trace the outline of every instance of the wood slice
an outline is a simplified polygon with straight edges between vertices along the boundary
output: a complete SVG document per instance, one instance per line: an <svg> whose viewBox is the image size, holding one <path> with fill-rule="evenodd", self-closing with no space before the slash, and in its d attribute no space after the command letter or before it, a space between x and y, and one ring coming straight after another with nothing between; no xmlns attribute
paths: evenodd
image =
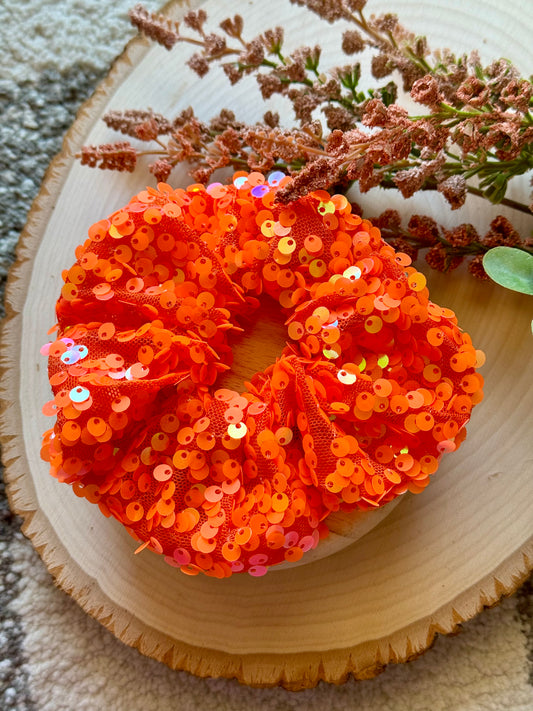
<svg viewBox="0 0 533 711"><path fill-rule="evenodd" d="M134 543L123 528L50 477L39 455L41 434L49 425L40 408L50 398L45 364L38 351L54 318L54 305L61 286L61 270L73 263L72 253L92 223L120 207L149 180L145 171L129 175L87 170L72 159L80 145L107 142L117 138L98 119L109 109L147 108L172 116L190 104L206 120L228 104L243 121L259 120L264 111L251 78L230 89L221 72L214 72L201 81L182 67L188 54L180 44L171 53L138 40L131 43L67 134L62 151L50 167L23 234L8 288L8 318L4 325L2 350L4 403L2 437L11 505L24 519L24 529L60 586L120 639L172 667L204 676L236 677L247 684L305 688L323 679L340 683L350 674L362 679L375 675L388 663L409 660L429 647L436 633L448 633L488 605L513 592L531 569L533 549L531 414L531 379L526 365L531 362L531 299L490 284L480 284L463 272L428 275L432 300L455 310L464 329L487 354L485 401L476 409L465 444L444 462L427 490L383 511L380 518L337 521L332 549L321 547L322 559L276 571L260 579L237 575L225 581L182 575L149 552L133 557ZM483 18L459 0L449 2L401 0L394 8L409 28L429 35L431 46L450 46L458 52L481 46L484 61L506 54L527 74L531 33L518 0L485 2ZM407 201L382 193L364 198L370 216L387 207L430 215L450 225L471 221L484 231L493 215L506 212L475 199L452 217L439 196L422 195ZM338 31L288 2L280 5L276 23L283 24L291 45L313 44L319 31L327 63L347 63L338 53ZM272 360L280 349L278 326L272 313L237 348L237 363L247 363L247 368L233 370L233 387ZM246 5L245 25L250 37L271 26L271 6L253 0ZM189 7L206 6L214 27L235 9L228 1L191 2ZM527 201L527 180L512 187L511 197ZM389 3L371 0L370 12L388 12ZM182 170L170 178L175 186L191 182ZM184 11L178 2L166 8L177 18ZM529 230L525 215L518 228ZM277 109L288 112L281 99Z"/></svg>

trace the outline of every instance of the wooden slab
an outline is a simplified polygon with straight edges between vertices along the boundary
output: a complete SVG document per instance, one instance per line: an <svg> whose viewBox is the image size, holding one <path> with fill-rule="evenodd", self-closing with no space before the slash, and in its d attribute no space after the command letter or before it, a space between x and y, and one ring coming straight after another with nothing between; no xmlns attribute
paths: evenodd
<svg viewBox="0 0 533 711"><path fill-rule="evenodd" d="M223 581L182 575L149 552L133 557L133 542L123 528L51 478L39 456L41 432L49 426L40 409L49 396L45 362L38 352L54 319L54 304L59 291L61 270L71 265L74 247L84 239L88 225L120 207L148 181L147 172L128 175L91 171L78 165L72 157L82 144L115 140L99 120L106 109L147 108L173 115L190 104L206 119L228 104L246 121L259 119L264 109L255 98L253 79L229 88L220 72L201 81L182 67L186 55L180 45L170 54L137 40L130 45L68 132L62 152L50 168L26 225L8 290L8 318L3 328L2 354L4 403L2 437L11 505L24 519L24 529L60 586L123 641L168 665L204 676L233 676L248 684L304 688L322 679L341 683L350 673L361 679L375 675L388 663L409 660L426 649L437 633L448 633L482 609L514 591L530 570L533 557L533 455L531 443L531 299L474 280L463 273L427 275L433 300L455 310L464 329L486 353L486 399L475 411L466 442L443 466L425 493L404 500L377 526L362 520L356 525L339 522L338 551L309 564L273 571L261 580L239 575ZM483 16L464 2L400 0L394 8L408 27L430 34L430 44L462 50L480 46L486 60L506 53L527 74L531 28L519 19L523 14L519 0L485 3ZM500 210L475 199L457 214L450 214L438 196L418 196L408 202L383 194L362 199L374 215L386 206L425 213L451 225L469 220L483 230ZM283 24L294 46L321 38L325 55L335 61L338 44L336 31L288 3L280 4L275 23ZM271 5L253 0L241 8L251 35L272 25ZM203 3L216 23L236 9L226 0ZM276 343L266 323L258 325L257 342ZM388 2L370 0L371 12L390 11ZM523 182L512 189L511 197L521 199L527 190ZM191 182L178 170L171 178L175 185ZM184 11L176 2L168 10L176 16ZM251 373L233 371L238 383ZM364 534L364 538L346 548L347 542ZM519 226L530 230L525 216Z"/></svg>

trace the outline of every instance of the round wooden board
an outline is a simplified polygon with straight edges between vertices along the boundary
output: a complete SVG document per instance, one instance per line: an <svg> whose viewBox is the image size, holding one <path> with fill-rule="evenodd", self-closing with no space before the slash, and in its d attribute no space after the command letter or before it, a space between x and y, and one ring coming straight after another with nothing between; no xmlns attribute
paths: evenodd
<svg viewBox="0 0 533 711"><path fill-rule="evenodd" d="M3 391L2 439L12 508L24 518L24 529L60 586L123 641L171 666L201 675L235 677L248 684L305 688L323 679L337 683L349 676L372 677L388 663L409 660L428 648L437 632L447 633L518 586L530 570L533 557L531 383L527 367L531 359L531 299L472 279L463 273L428 275L432 299L455 310L462 326L487 354L485 400L475 411L466 443L445 462L424 495L407 498L359 542L309 564L275 571L260 579L239 575L223 581L182 575L151 553L132 556L134 544L124 529L51 478L39 455L41 433L49 426L40 409L49 396L45 362L38 352L53 321L62 268L70 266L74 247L83 240L89 225L126 203L147 179L141 171L129 176L84 169L71 158L81 145L115 139L99 120L105 110L147 107L171 115L192 104L203 119L229 104L244 121L259 119L264 109L255 98L253 80L229 88L220 72L199 81L181 66L187 54L179 44L170 55L139 40L132 42L92 99L85 105L66 138L62 153L52 164L28 219L8 288L8 317L3 328ZM449 46L458 51L480 46L483 60L506 54L527 74L531 33L518 0L510 0L502 7L494 0L484 3L484 16L458 0L400 1L394 6L404 24L429 36L431 46ZM468 221L485 230L492 216L504 211L474 200L456 214L450 214L438 196L420 196L408 202L383 194L362 199L374 215L386 206L425 213L451 225ZM319 32L327 63L338 61L337 32L301 9L280 1L276 24L283 24L293 46L313 42ZM241 9L250 37L272 24L270 5L253 0ZM215 25L236 9L230 2L210 0L203 3ZM370 12L388 12L389 3L370 0ZM524 200L524 183L512 187L511 197ZM184 172L171 176L174 185L189 182ZM185 12L178 2L167 8L175 17ZM526 216L518 227L529 230Z"/></svg>

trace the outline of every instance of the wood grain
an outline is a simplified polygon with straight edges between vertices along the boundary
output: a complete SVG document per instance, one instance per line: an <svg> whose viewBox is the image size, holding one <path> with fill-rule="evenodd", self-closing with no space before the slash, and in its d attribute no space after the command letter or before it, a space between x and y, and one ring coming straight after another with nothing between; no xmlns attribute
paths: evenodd
<svg viewBox="0 0 533 711"><path fill-rule="evenodd" d="M259 686L280 684L293 689L313 686L320 679L340 683L351 673L358 678L370 678L392 662L407 661L426 649L437 633L448 633L482 609L514 591L530 570L533 558L531 384L526 365L531 362L531 299L470 279L466 274L428 275L433 300L456 310L461 324L487 354L485 402L476 410L467 439L459 451L447 459L424 494L405 499L375 526L377 519L338 520L332 548L321 547L321 560L272 572L261 580L239 575L223 581L181 575L148 552L133 557L134 544L124 529L51 478L39 457L40 433L49 426L39 409L49 396L45 365L37 354L51 322L62 270L90 224L124 204L139 188L137 175L104 174L81 167L71 158L82 144L111 140L98 120L108 108L150 107L163 113L174 113L193 102L208 116L220 109L220 77L199 83L186 72L160 72L161 63L169 61L164 51L137 40L131 43L67 134L62 152L51 165L28 220L8 286L8 318L2 332L3 408L1 428L11 507L24 518L24 529L60 586L123 641L177 669L185 669L201 676L228 676ZM239 389L252 373L274 359L284 342L277 312L267 306L235 348L235 365L225 384ZM232 102L245 120L253 120L262 107L249 103L250 84L236 87ZM454 27L457 44L457 19L433 0L423 6L437 27ZM276 21L304 35L301 12L287 2ZM450 217L439 201L423 196L408 208L446 219ZM250 32L271 25L271 8L254 0ZM488 25L478 31L495 43L505 36L505 11L487 3L500 33L489 34ZM487 220L485 207L474 201L463 221ZM232 11L227 2L205 4L217 21ZM395 204L393 199L376 198L375 211ZM515 34L507 45L529 47L527 40ZM396 10L414 11L412 1L402 0ZM324 49L333 51L335 41L324 34ZM188 182L184 172L173 175L176 185ZM175 2L168 10L177 17L184 10ZM458 32L466 48L472 45L472 38ZM180 47L172 61L179 63Z"/></svg>

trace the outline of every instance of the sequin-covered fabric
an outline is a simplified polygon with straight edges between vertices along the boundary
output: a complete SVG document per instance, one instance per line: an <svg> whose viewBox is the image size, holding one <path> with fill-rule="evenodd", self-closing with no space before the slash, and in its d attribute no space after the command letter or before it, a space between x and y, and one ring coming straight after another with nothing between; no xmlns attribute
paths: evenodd
<svg viewBox="0 0 533 711"><path fill-rule="evenodd" d="M88 240L76 250L77 263L63 273L64 283L57 305L58 338L44 347L54 397L43 409L57 421L43 437L42 455L56 478L124 524L133 537L186 573L225 577L242 570L258 577L278 562L298 560L327 534L327 515L335 510L375 509L407 491L418 493L426 487L443 454L459 447L473 406L482 399L482 377L475 371L483 356L458 327L454 313L429 301L425 277L410 265L410 258L383 243L377 228L353 213L346 197L319 191L286 206L274 201L277 188L287 179L281 174L237 173L231 184L194 185L176 191L166 184L140 192L122 209L90 227ZM287 317L288 343L277 361L254 377L244 393L217 387L217 376L232 364L231 336L241 317L261 309L262 294L276 299Z"/></svg>

